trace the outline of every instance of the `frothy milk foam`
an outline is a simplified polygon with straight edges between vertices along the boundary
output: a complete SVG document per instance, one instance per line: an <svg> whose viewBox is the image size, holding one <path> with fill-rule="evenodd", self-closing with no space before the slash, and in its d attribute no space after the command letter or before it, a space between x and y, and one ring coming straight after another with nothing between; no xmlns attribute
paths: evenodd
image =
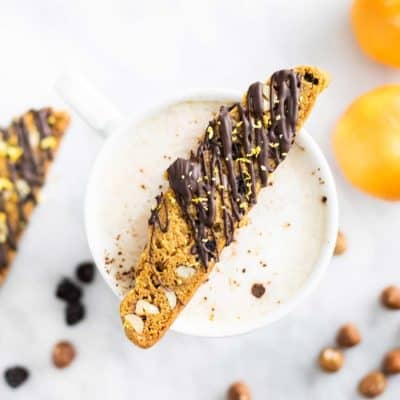
<svg viewBox="0 0 400 400"><path fill-rule="evenodd" d="M249 224L236 232L236 241L222 252L220 259L209 279L199 290L175 323L177 330L225 332L253 322L263 317L289 300L302 286L311 272L325 239L327 219L325 189L318 167L302 147L295 144L284 163L278 168L272 180L273 184L261 192L258 202L249 213ZM197 140L204 130L208 122L219 109L220 103L204 101L186 101L166 108L132 128L132 134L121 137L120 154L113 154L94 178L98 193L98 200L90 211L92 219L96 221L98 238L94 253L96 260L106 269L108 278L122 297L132 283L132 272L147 241L147 222L151 209L155 204L154 197L168 186L162 174L178 156L184 157L197 146ZM264 295L257 299L252 293L252 287L255 283L263 285L266 290Z"/></svg>

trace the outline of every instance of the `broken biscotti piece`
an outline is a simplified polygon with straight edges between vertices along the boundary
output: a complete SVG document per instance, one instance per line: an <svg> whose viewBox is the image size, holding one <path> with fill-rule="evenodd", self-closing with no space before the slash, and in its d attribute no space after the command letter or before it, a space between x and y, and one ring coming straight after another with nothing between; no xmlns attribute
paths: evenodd
<svg viewBox="0 0 400 400"><path fill-rule="evenodd" d="M55 111L50 108L45 108L38 110L31 110L14 120L8 128L0 128L0 284L3 282L9 270L12 259L16 253L18 240L26 225L30 214L37 203L38 192L45 182L47 168L52 161L61 139L69 123L69 117L66 113Z"/></svg>
<svg viewBox="0 0 400 400"><path fill-rule="evenodd" d="M146 348L156 343L164 334L198 288L205 280L217 261L222 249L234 240L234 231L245 223L247 212L257 201L258 192L267 185L269 177L286 157L298 132L313 106L317 96L327 85L328 79L324 73L313 67L299 67L294 69L275 72L266 83L256 82L250 86L241 103L222 106L217 116L207 126L196 151L191 152L189 159L178 158L167 170L170 187L167 192L157 197L157 205L151 212L149 223L149 238L135 271L135 283L121 303L120 312L125 331L129 339L139 346Z"/></svg>

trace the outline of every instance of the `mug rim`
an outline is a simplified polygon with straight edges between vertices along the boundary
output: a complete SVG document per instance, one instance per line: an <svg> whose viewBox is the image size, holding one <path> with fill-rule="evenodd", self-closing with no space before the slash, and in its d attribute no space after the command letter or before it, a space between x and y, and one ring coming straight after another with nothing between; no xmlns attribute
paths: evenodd
<svg viewBox="0 0 400 400"><path fill-rule="evenodd" d="M321 170L321 175L324 176L326 193L329 199L326 210L327 221L325 233L326 237L320 251L318 258L314 264L310 273L302 285L291 298L284 302L280 307L273 310L263 317L250 322L240 329L234 329L230 326L224 329L220 327L213 329L207 327L203 330L198 326L194 329L179 323L179 318L173 323L170 329L175 332L194 336L207 337L223 337L234 336L250 332L265 326L286 316L314 290L322 278L333 255L338 229L338 200L333 175L326 159L318 145L303 127L296 140L309 150ZM139 112L133 117L123 119L118 125L114 126L115 131L110 133L96 157L90 175L85 195L84 214L84 223L88 244L97 268L108 286L120 300L121 296L114 284L114 280L108 275L103 264L97 259L92 230L89 215L92 202L94 187L93 178L96 174L96 170L100 167L109 147L136 124L172 105L186 101L208 101L235 102L241 100L241 93L236 90L214 89L191 90L171 97L153 106Z"/></svg>

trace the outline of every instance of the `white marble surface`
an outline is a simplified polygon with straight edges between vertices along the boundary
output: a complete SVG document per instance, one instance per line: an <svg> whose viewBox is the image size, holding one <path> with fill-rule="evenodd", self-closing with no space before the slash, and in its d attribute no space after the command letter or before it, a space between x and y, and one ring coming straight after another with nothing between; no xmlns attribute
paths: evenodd
<svg viewBox="0 0 400 400"><path fill-rule="evenodd" d="M4 123L27 107L62 103L53 90L53 82L67 64L77 67L125 113L132 113L175 92L195 87L244 88L249 81L261 78L274 69L300 63L316 64L331 71L334 81L316 107L307 127L320 144L332 166L337 181L341 208L341 224L349 239L349 252L332 262L328 272L317 291L284 320L246 336L215 340L201 339L171 333L155 348L145 352L133 347L123 338L118 321L118 302L100 278L84 293L89 317L76 327L65 327L62 318L62 305L53 297L54 287L60 276L71 274L77 262L89 257L82 221L84 191L90 168L102 141L76 116L50 178L43 202L35 213L8 281L0 290L0 370L16 362L28 366L32 374L30 382L13 392L0 380L0 399L68 399L223 399L225 388L233 379L244 379L252 386L255 399L357 399L355 388L359 377L378 366L383 353L400 342L399 315L380 309L377 300L381 288L390 283L399 283L398 263L399 205L380 202L357 192L344 181L334 164L330 146L330 133L336 119L354 97L378 84L398 81L398 72L384 68L366 59L355 44L349 28L347 0L319 1L315 0L191 1L71 0L67 2L60 0L0 0L0 121ZM320 347L332 343L337 325L351 319L362 328L364 340L358 348L347 352L346 368L334 376L322 374L314 364ZM74 341L79 353L76 363L64 371L55 370L50 363L50 353L53 343L64 338ZM383 399L399 398L400 379L393 378Z"/></svg>

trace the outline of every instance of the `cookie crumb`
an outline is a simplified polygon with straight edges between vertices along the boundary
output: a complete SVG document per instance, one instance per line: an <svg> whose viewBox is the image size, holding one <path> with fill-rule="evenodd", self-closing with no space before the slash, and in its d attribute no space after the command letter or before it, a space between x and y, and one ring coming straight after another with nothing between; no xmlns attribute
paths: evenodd
<svg viewBox="0 0 400 400"><path fill-rule="evenodd" d="M253 296L257 298L261 298L265 293L266 290L263 284L259 283L256 283L252 285L251 292Z"/></svg>
<svg viewBox="0 0 400 400"><path fill-rule="evenodd" d="M251 400L251 393L249 388L247 384L242 381L239 381L234 383L228 388L227 395L227 400Z"/></svg>
<svg viewBox="0 0 400 400"><path fill-rule="evenodd" d="M74 360L76 353L74 346L70 342L66 341L59 341L54 347L52 355L52 360L55 367L60 368L64 368L70 365L73 360Z"/></svg>

